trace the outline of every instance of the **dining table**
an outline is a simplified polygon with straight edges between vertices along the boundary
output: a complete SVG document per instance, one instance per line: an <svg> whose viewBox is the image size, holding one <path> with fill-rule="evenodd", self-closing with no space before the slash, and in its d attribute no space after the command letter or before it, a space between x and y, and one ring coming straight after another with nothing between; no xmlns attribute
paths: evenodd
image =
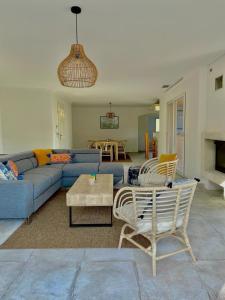
<svg viewBox="0 0 225 300"><path fill-rule="evenodd" d="M110 143L113 147L114 155L116 161L118 161L118 155L119 143L120 145L121 141L126 142L126 140L117 140L107 139L103 140L105 139L102 139L98 140L88 140L88 144L91 145L96 146L96 144L106 143Z"/></svg>

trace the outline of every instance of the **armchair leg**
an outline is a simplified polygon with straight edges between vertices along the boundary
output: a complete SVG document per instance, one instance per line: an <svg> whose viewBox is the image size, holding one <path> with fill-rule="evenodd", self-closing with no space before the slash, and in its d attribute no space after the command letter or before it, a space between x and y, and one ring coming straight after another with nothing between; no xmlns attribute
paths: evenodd
<svg viewBox="0 0 225 300"><path fill-rule="evenodd" d="M151 240L152 250L152 269L153 275L155 278L156 274L156 242L153 238L153 240Z"/></svg>
<svg viewBox="0 0 225 300"><path fill-rule="evenodd" d="M183 235L185 243L187 246L189 250L188 250L191 256L194 263L196 262L196 259L193 253L192 248L191 246L186 232L183 232Z"/></svg>
<svg viewBox="0 0 225 300"><path fill-rule="evenodd" d="M122 245L122 240L123 242L125 228L127 227L127 224L124 224L121 230L121 232L119 242L118 248L120 249Z"/></svg>

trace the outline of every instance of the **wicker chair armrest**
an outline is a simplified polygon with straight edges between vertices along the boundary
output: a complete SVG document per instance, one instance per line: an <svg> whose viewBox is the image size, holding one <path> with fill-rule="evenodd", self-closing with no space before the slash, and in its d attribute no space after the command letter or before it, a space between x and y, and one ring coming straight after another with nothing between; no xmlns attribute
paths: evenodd
<svg viewBox="0 0 225 300"><path fill-rule="evenodd" d="M114 200L113 207L113 213L116 218L118 218L118 213L117 215L116 209L125 205L128 203L134 202L133 201L133 199L132 188L126 187L122 188L121 188L117 193Z"/></svg>
<svg viewBox="0 0 225 300"><path fill-rule="evenodd" d="M142 165L139 171L139 174L146 173L144 172L147 168L147 170L151 170L151 168L159 164L159 160L158 158L154 158L149 160L148 160L144 163Z"/></svg>

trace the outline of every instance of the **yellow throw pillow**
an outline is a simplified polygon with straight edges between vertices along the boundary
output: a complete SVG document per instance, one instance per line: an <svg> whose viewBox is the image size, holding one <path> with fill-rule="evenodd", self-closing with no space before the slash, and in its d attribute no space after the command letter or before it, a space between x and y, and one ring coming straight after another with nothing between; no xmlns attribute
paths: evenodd
<svg viewBox="0 0 225 300"><path fill-rule="evenodd" d="M36 149L34 150L33 151L33 152L35 155L37 159L39 167L40 166L45 165L49 163L50 163L50 158L52 153L52 149Z"/></svg>
<svg viewBox="0 0 225 300"><path fill-rule="evenodd" d="M161 154L159 158L159 163L161 163L175 160L177 159L177 155L176 153L172 153L170 154Z"/></svg>

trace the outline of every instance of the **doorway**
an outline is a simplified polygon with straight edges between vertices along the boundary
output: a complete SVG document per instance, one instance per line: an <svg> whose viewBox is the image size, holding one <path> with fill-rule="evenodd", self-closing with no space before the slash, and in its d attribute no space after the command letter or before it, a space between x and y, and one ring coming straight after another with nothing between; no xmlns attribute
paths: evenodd
<svg viewBox="0 0 225 300"><path fill-rule="evenodd" d="M172 153L177 153L178 160L177 169L177 173L183 176L184 176L185 172L185 95L182 96L171 101L167 103L167 152Z"/></svg>
<svg viewBox="0 0 225 300"><path fill-rule="evenodd" d="M158 139L159 127L159 113L157 112L155 113L148 114L146 115L142 115L138 117L138 151L140 152L144 152L145 150L145 134L148 133L149 139L149 140L151 143L153 138ZM151 158L151 154L150 152L150 156ZM150 151L151 153L151 148Z"/></svg>
<svg viewBox="0 0 225 300"><path fill-rule="evenodd" d="M64 144L64 131L65 115L65 111L64 104L59 102L57 104L56 110L57 108L56 123L56 148L62 148Z"/></svg>

